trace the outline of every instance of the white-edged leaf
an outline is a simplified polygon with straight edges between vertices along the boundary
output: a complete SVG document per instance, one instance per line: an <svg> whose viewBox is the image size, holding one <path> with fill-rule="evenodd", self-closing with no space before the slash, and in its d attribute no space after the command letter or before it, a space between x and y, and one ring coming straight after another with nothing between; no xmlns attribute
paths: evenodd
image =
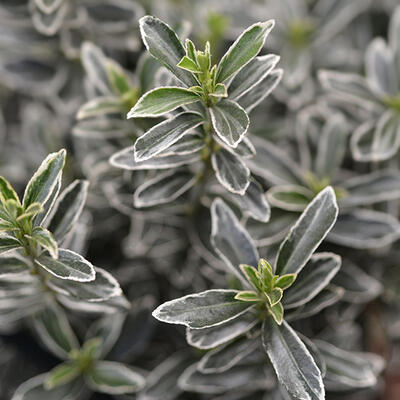
<svg viewBox="0 0 400 400"><path fill-rule="evenodd" d="M256 85L252 90L247 92L243 95L237 100L240 105L244 108L247 113L249 113L262 102L265 98L269 96L272 91L277 87L281 80L283 76L283 69L277 69L269 73L266 78Z"/></svg>
<svg viewBox="0 0 400 400"><path fill-rule="evenodd" d="M237 73L231 82L228 87L229 98L233 100L238 100L242 96L254 88L267 77L279 61L280 57L272 54L262 56L258 56L251 61Z"/></svg>
<svg viewBox="0 0 400 400"><path fill-rule="evenodd" d="M47 250L53 259L57 259L58 255L58 246L57 242L50 231L42 227L38 226L34 228L31 236L26 234L25 236L36 241L42 247Z"/></svg>
<svg viewBox="0 0 400 400"><path fill-rule="evenodd" d="M79 342L70 325L64 310L53 301L47 301L44 307L33 315L32 320L32 325L42 342L53 354L62 359L68 359L70 352L74 349L79 349Z"/></svg>
<svg viewBox="0 0 400 400"><path fill-rule="evenodd" d="M264 22L259 22L246 29L236 40L222 58L217 68L216 79L217 82L224 82L234 75L257 55L263 46L267 36L274 26L275 22L272 20Z"/></svg>
<svg viewBox="0 0 400 400"><path fill-rule="evenodd" d="M98 117L102 116L106 114L119 113L124 113L124 107L121 101L118 97L110 96L103 96L101 97L97 97L89 101L80 107L78 111L76 116L77 120L81 120L87 118L94 117Z"/></svg>
<svg viewBox="0 0 400 400"><path fill-rule="evenodd" d="M187 132L203 123L203 118L200 114L187 112L186 111L156 125L136 140L134 147L134 153L135 161L139 162L147 160L162 152L171 146L183 137Z"/></svg>
<svg viewBox="0 0 400 400"><path fill-rule="evenodd" d="M142 375L125 365L118 362L110 361L97 361L95 365L85 377L88 384L94 391L111 394L115 394L134 393L144 388L145 384L145 379Z"/></svg>
<svg viewBox="0 0 400 400"><path fill-rule="evenodd" d="M268 190L267 195L268 200L271 205L284 210L289 211L303 211L307 206L310 202L314 195L312 191L307 188L303 186L295 185L277 185Z"/></svg>
<svg viewBox="0 0 400 400"><path fill-rule="evenodd" d="M173 170L161 174L139 186L134 194L134 205L138 208L155 206L156 205L168 203L176 199L194 186L198 178L188 171L177 171Z"/></svg>
<svg viewBox="0 0 400 400"><path fill-rule="evenodd" d="M205 374L220 373L228 370L234 366L244 358L259 347L259 339L253 340L251 341L248 337L244 336L210 351L205 354L198 364L198 371Z"/></svg>
<svg viewBox="0 0 400 400"><path fill-rule="evenodd" d="M246 282L239 268L239 264L247 264L255 267L258 265L259 255L255 245L253 241L248 233L239 222L237 218L231 210L221 199L217 198L213 202L211 206L211 217L212 223L211 242L216 252L227 265L232 272L244 282Z"/></svg>
<svg viewBox="0 0 400 400"><path fill-rule="evenodd" d="M43 204L47 201L56 185L65 163L66 151L63 149L56 153L49 154L32 177L28 183L25 190L23 200L23 205L26 209L30 204L37 202Z"/></svg>
<svg viewBox="0 0 400 400"><path fill-rule="evenodd" d="M245 135L248 129L250 121L246 111L237 103L231 100L223 99L214 106L209 109L213 128L217 135L222 141L230 146L235 148Z"/></svg>
<svg viewBox="0 0 400 400"><path fill-rule="evenodd" d="M0 237L0 254L3 254L9 251L22 247L20 242L15 238L11 236L3 234Z"/></svg>
<svg viewBox="0 0 400 400"><path fill-rule="evenodd" d="M244 195L232 195L231 197L234 202L238 205L243 213L248 216L252 218L265 223L269 221L271 213L271 209L266 199L266 197L263 189L254 179L250 179L250 183Z"/></svg>
<svg viewBox="0 0 400 400"><path fill-rule="evenodd" d="M186 54L184 47L173 30L166 24L157 18L152 16L145 16L139 20L142 39L149 53L155 58L177 77L181 81L189 87L199 84L191 73L176 66Z"/></svg>
<svg viewBox="0 0 400 400"><path fill-rule="evenodd" d="M109 162L115 167L130 170L144 170L165 169L169 169L193 163L201 159L201 153L199 152L188 154L178 155L158 156L142 162L136 162L134 158L134 146L131 146L116 153L111 156Z"/></svg>
<svg viewBox="0 0 400 400"><path fill-rule="evenodd" d="M76 380L51 390L49 390L44 387L44 383L47 377L47 374L41 374L26 381L19 386L13 395L12 400L38 400L45 399L51 396L51 400L70 400L79 398L82 394L84 387L84 383L80 380Z"/></svg>
<svg viewBox="0 0 400 400"><path fill-rule="evenodd" d="M100 268L94 268L96 275L94 280L83 284L80 282L73 282L63 279L52 279L48 281L48 285L55 291L61 294L73 297L78 300L89 302L101 302L121 295L122 291L118 282L112 275L105 270Z"/></svg>
<svg viewBox="0 0 400 400"><path fill-rule="evenodd" d="M152 314L156 319L167 323L184 325L190 328L200 329L223 324L239 316L251 308L253 304L236 300L235 297L238 291L234 290L213 289L199 293L189 295L164 303L154 310Z"/></svg>
<svg viewBox="0 0 400 400"><path fill-rule="evenodd" d="M368 205L383 201L387 201L399 198L400 196L400 172L393 170L381 170L365 175L360 175L350 179L341 184L340 188L344 189L347 195L338 201L340 207L351 207L363 205Z"/></svg>
<svg viewBox="0 0 400 400"><path fill-rule="evenodd" d="M54 206L54 210L51 216L51 218L48 224L48 229L50 230L57 241L61 241L70 233L81 214L86 201L89 183L87 180L75 180L60 194Z"/></svg>
<svg viewBox="0 0 400 400"><path fill-rule="evenodd" d="M250 171L240 158L231 152L222 148L217 152L213 153L211 159L213 168L216 174L218 180L226 189L235 194L244 195L250 183Z"/></svg>
<svg viewBox="0 0 400 400"><path fill-rule="evenodd" d="M187 328L186 335L186 340L190 345L200 349L211 349L228 342L243 334L244 334L251 330L258 322L252 312L245 312L245 313L234 319L223 324L214 327L199 329L193 329Z"/></svg>
<svg viewBox="0 0 400 400"><path fill-rule="evenodd" d="M194 92L184 88L170 86L168 87L160 87L152 90L146 93L140 98L132 109L128 112L127 119L132 118L155 117L160 116L176 109L177 108L200 100L200 97Z"/></svg>
<svg viewBox="0 0 400 400"><path fill-rule="evenodd" d="M316 196L304 211L296 223L291 229L288 235L281 245L278 252L276 263L276 273L280 275L292 273L299 273L310 258L316 249L334 225L338 214L338 207L336 201L336 197L332 187L327 187Z"/></svg>
<svg viewBox="0 0 400 400"><path fill-rule="evenodd" d="M400 234L400 225L398 219L387 213L365 209L355 209L351 211L340 213L334 227L329 234L327 239L331 242L352 248L362 249L383 247L393 242L399 238Z"/></svg>
<svg viewBox="0 0 400 400"><path fill-rule="evenodd" d="M70 250L64 249L59 249L58 259L53 259L45 255L39 256L36 260L37 264L51 274L61 279L83 282L89 282L95 279L95 271L92 264L80 255Z"/></svg>
<svg viewBox="0 0 400 400"><path fill-rule="evenodd" d="M303 269L297 276L296 280L293 285L284 292L282 303L285 309L295 308L308 302L324 289L338 272L341 265L341 257L332 253L317 253L312 256Z"/></svg>
<svg viewBox="0 0 400 400"><path fill-rule="evenodd" d="M285 321L279 326L271 318L264 320L262 331L262 342L265 350L275 370L278 380L287 390L293 397L303 400L322 400L326 397L323 383L321 373L307 348L294 331Z"/></svg>
<svg viewBox="0 0 400 400"><path fill-rule="evenodd" d="M290 158L288 157L287 153L277 146L261 138L252 138L254 144L257 150L256 155L251 159L247 161L247 164L254 173L264 178L269 182L275 185L296 184L304 187L304 181L302 168Z"/></svg>

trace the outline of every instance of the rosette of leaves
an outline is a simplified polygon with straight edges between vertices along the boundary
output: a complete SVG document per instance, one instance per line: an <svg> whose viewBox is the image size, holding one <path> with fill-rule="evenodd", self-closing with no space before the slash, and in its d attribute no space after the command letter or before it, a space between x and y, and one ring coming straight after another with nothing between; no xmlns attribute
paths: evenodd
<svg viewBox="0 0 400 400"><path fill-rule="evenodd" d="M344 72L324 70L319 72L319 78L324 88L329 92L340 96L341 101L345 101L356 105L368 113L368 121L362 120L352 136L351 143L351 150L354 158L359 161L367 162L371 161L375 162L389 159L397 154L400 144L400 38L400 7L396 7L389 24L387 42L382 38L374 38L366 50L364 64L365 76L358 74Z"/></svg>
<svg viewBox="0 0 400 400"><path fill-rule="evenodd" d="M83 257L75 252L59 246L68 245L86 200L88 183L77 179L60 193L62 172L65 161L65 150L50 154L44 161L27 184L22 201L9 182L0 176L0 248L1 320L4 325L13 324L23 317L30 315L41 309L48 294L52 293L57 300L64 303L80 304L82 310L86 302L104 302L109 299L121 296L122 292L117 281L105 270L95 267Z"/></svg>
<svg viewBox="0 0 400 400"><path fill-rule="evenodd" d="M260 244L268 244L278 241L288 230L292 222L319 192L329 185L333 186L337 196L340 211L338 219L327 240L340 245L357 248L372 248L381 247L393 242L398 238L400 228L398 220L388 212L373 210L371 206L400 198L400 173L392 168L385 168L369 173L359 173L347 170L345 166L348 162L346 155L350 138L349 129L342 115L320 106L313 106L302 111L296 120L297 145L296 149L300 157L299 163L285 154L275 144L259 139L255 142L257 149L257 154L248 164L253 173L264 179L271 187L267 193L267 200L272 207L271 220L271 230L253 221L249 221L248 229L253 232Z"/></svg>
<svg viewBox="0 0 400 400"><path fill-rule="evenodd" d="M198 51L192 41L187 40L184 48L173 29L155 17L147 16L140 20L142 38L150 54L155 58L173 75L174 85L156 88L144 94L128 114L128 118L152 118L170 114L169 118L154 126L138 138L134 145L114 155L111 159L112 165L131 170L169 169L146 182L135 191L134 201L135 207L147 207L172 201L200 182L207 182L213 169L220 184L229 191L243 196L250 183L250 173L242 159L253 156L254 149L246 135L249 125L248 113L273 90L280 79L282 71L273 69L280 58L274 55L257 56L264 44L266 37L273 27L273 21L254 24L242 33L225 54L217 65L212 65L209 43L203 51ZM179 108L183 108L182 112L174 112Z"/></svg>
<svg viewBox="0 0 400 400"><path fill-rule="evenodd" d="M79 341L62 309L55 304L50 302L42 311L36 314L33 320L33 325L40 338L48 350L63 361L48 372L34 377L21 384L13 395L12 400L27 400L33 398L60 400L67 398L72 398L76 400L88 398L90 393L97 392L118 395L137 392L145 387L145 379L143 373L123 363L104 360L118 339L121 326L124 319L123 315L115 314L111 325L105 327L102 321L96 322L88 329L86 339L83 344L79 346ZM90 337L91 333L97 335Z"/></svg>
<svg viewBox="0 0 400 400"><path fill-rule="evenodd" d="M322 374L309 350L287 321L299 320L315 314L338 300L343 294L343 290L328 284L340 268L340 257L331 253L312 254L334 225L338 212L334 190L329 186L317 195L304 211L280 246L274 266L259 257L258 252L248 233L240 224L233 213L222 200L216 198L211 208L213 227L211 237L215 250L240 282L241 290L212 289L196 294L188 295L162 304L153 313L154 317L163 322L185 325L188 329L187 338L189 344L206 349L217 348L203 358L197 366L197 373L223 372L235 367L251 353L260 351L256 342L261 335L262 344L279 381L293 397L301 399L324 399ZM190 380L196 381L196 368L192 367L181 379L186 387L190 387Z"/></svg>
<svg viewBox="0 0 400 400"><path fill-rule="evenodd" d="M315 79L315 71L322 67L327 68L334 66L348 67L354 59L348 55L356 51L350 47L350 41L345 39L340 36L343 32L354 19L367 9L371 2L362 0L351 1L341 0L333 2L329 0L319 0L311 2L304 0L285 1L271 0L265 7L264 12L276 20L276 28L271 38L272 49L279 49L282 59L282 66L285 72L281 84L274 93L291 108L297 109L312 101L317 89ZM345 37L350 37L350 31Z"/></svg>

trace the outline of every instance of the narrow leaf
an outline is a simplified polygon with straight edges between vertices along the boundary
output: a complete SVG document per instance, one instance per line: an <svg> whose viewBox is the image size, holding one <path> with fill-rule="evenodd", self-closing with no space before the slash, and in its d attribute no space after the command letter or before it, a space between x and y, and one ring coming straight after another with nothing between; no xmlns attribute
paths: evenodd
<svg viewBox="0 0 400 400"><path fill-rule="evenodd" d="M267 36L274 26L274 20L268 20L270 21L256 23L245 30L228 50L221 60L218 66L216 78L216 82L224 82L236 73L257 55L263 46Z"/></svg>
<svg viewBox="0 0 400 400"><path fill-rule="evenodd" d="M158 124L153 127L143 135L138 138L135 143L134 150L135 161L139 162L147 160L167 149L179 140L188 132L203 123L203 117L196 113L184 112Z"/></svg>
<svg viewBox="0 0 400 400"><path fill-rule="evenodd" d="M234 101L223 99L214 106L209 108L213 127L216 133L221 140L230 146L235 148L244 137L249 127L249 117L242 107Z"/></svg>
<svg viewBox="0 0 400 400"><path fill-rule="evenodd" d="M278 380L294 398L305 400L321 400L325 398L325 393L321 374L310 353L294 331L285 321L280 326L268 319L263 322L262 335L262 340L264 348L275 370Z"/></svg>
<svg viewBox="0 0 400 400"><path fill-rule="evenodd" d="M276 273L279 275L290 273L299 273L312 255L315 250L331 229L335 222L338 214L338 209L334 192L331 187L327 187L317 195L304 211L280 247L278 252L276 264Z"/></svg>
<svg viewBox="0 0 400 400"><path fill-rule="evenodd" d="M192 103L200 100L200 97L192 91L184 88L176 87L162 87L151 90L142 96L128 114L127 118L152 117L156 117L164 114L184 105Z"/></svg>
<svg viewBox="0 0 400 400"><path fill-rule="evenodd" d="M197 328L195 329L206 328L222 324L235 318L242 314L250 308L253 304L236 300L234 299L239 291L231 290L214 289L199 293L185 296L165 303L161 305L153 312L153 316L160 321L175 324L181 324L191 328Z"/></svg>

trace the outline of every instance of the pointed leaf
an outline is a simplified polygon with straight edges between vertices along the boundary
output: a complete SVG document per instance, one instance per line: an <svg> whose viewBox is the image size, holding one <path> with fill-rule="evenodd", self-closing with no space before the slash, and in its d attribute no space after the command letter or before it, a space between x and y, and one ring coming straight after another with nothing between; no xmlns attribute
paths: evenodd
<svg viewBox="0 0 400 400"><path fill-rule="evenodd" d="M48 390L54 389L55 388L66 384L72 381L78 377L81 373L79 365L74 362L69 361L58 365L49 372L46 379L44 383L44 387Z"/></svg>
<svg viewBox="0 0 400 400"><path fill-rule="evenodd" d="M203 118L200 114L187 112L184 112L158 124L153 127L143 135L138 138L135 143L134 150L135 161L139 162L147 160L164 151L182 138L187 132L203 123Z"/></svg>
<svg viewBox="0 0 400 400"><path fill-rule="evenodd" d="M216 79L217 82L224 82L236 73L257 55L263 46L267 36L274 26L274 20L270 20L265 22L260 22L253 25L246 29L232 45L225 54L218 65Z"/></svg>
<svg viewBox="0 0 400 400"><path fill-rule="evenodd" d="M153 312L153 316L160 321L175 324L181 324L191 328L197 328L195 329L206 328L222 324L235 318L247 311L252 305L251 303L243 302L234 299L238 291L232 290L212 289L196 294L188 295L165 303L161 305Z"/></svg>
<svg viewBox="0 0 400 400"><path fill-rule="evenodd" d="M17 194L11 185L4 177L0 176L0 201L3 205L7 199L13 199L19 204L21 203Z"/></svg>
<svg viewBox="0 0 400 400"><path fill-rule="evenodd" d="M211 161L218 180L226 189L233 193L244 195L250 183L250 171L240 158L227 150L221 148L220 150L212 154Z"/></svg>
<svg viewBox="0 0 400 400"><path fill-rule="evenodd" d="M284 310L282 304L279 302L269 307L269 310L275 322L279 325L281 325L283 320L284 312Z"/></svg>
<svg viewBox="0 0 400 400"><path fill-rule="evenodd" d="M58 246L56 241L51 233L51 232L44 228L40 227L35 227L31 236L27 235L24 235L27 237L33 239L41 246L49 252L52 258L57 259L58 255Z"/></svg>
<svg viewBox="0 0 400 400"><path fill-rule="evenodd" d="M123 364L111 361L98 361L86 376L88 384L94 391L111 394L115 394L134 393L144 388L145 384L145 379L142 375Z"/></svg>
<svg viewBox="0 0 400 400"><path fill-rule="evenodd" d="M236 300L251 302L258 302L261 300L256 292L252 291L240 291L235 297Z"/></svg>
<svg viewBox="0 0 400 400"><path fill-rule="evenodd" d="M54 211L49 222L48 227L57 241L61 241L70 233L81 214L86 201L89 182L84 180L75 180L60 194L54 207Z"/></svg>
<svg viewBox="0 0 400 400"><path fill-rule="evenodd" d="M312 255L315 250L331 229L335 222L338 214L338 209L334 192L331 187L327 187L317 195L304 211L280 247L277 257L276 266L276 273L279 275L290 273L299 273Z"/></svg>
<svg viewBox="0 0 400 400"><path fill-rule="evenodd" d="M321 400L325 398L325 393L321 374L311 355L305 346L290 326L285 321L279 326L267 318L263 323L262 334L262 340L264 348L275 370L278 380L288 391L293 397L304 400Z"/></svg>
<svg viewBox="0 0 400 400"><path fill-rule="evenodd" d="M27 207L31 204L37 202L43 204L47 201L58 182L57 181L63 169L65 161L66 151L63 149L58 152L50 154L42 163L29 182L26 187L23 200L23 207Z"/></svg>
<svg viewBox="0 0 400 400"><path fill-rule="evenodd" d="M188 86L193 86L198 83L191 73L182 69L177 66L182 58L186 55L185 50L175 32L166 24L157 18L150 16L144 16L139 22L142 39L149 53L170 71L181 81Z"/></svg>
<svg viewBox="0 0 400 400"><path fill-rule="evenodd" d="M37 264L53 275L61 279L75 280L81 282L89 282L95 279L95 271L93 265L78 254L69 250L63 249L59 249L59 255L58 259L53 259L45 255L41 255L36 261Z"/></svg>
<svg viewBox="0 0 400 400"><path fill-rule="evenodd" d="M234 101L223 99L214 106L209 108L213 127L216 133L221 140L230 146L235 148L243 138L247 131L249 126L249 117L242 107Z"/></svg>
<svg viewBox="0 0 400 400"><path fill-rule="evenodd" d="M176 199L194 186L198 178L191 173L186 171L177 171L173 170L165 173L161 174L139 186L135 192L134 197L134 205L138 208L155 206L156 205L168 203Z"/></svg>
<svg viewBox="0 0 400 400"><path fill-rule="evenodd" d="M294 308L304 304L311 300L323 290L330 282L337 273L341 265L341 257L332 253L317 253L311 257L311 258L300 273L299 273L296 281L292 287L285 291L283 302L285 309Z"/></svg>
<svg viewBox="0 0 400 400"><path fill-rule="evenodd" d="M252 265L257 265L259 258L257 250L251 238L246 230L242 227L234 214L226 204L222 200L217 198L213 202L211 208L212 229L211 236L211 242L216 252L227 265L233 273L235 273L242 281L246 283L239 269L239 265L244 263Z"/></svg>

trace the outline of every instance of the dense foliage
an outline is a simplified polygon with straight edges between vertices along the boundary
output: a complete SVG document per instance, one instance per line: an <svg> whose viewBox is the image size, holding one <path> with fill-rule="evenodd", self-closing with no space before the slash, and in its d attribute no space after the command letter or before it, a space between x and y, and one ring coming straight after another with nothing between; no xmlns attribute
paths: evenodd
<svg viewBox="0 0 400 400"><path fill-rule="evenodd" d="M325 400L396 400L400 398L400 276L398 264L400 229L400 170L397 158L400 146L400 7L396 1L346 0L3 0L0 4L0 290L0 400L39 400L134 399L143 400Z"/></svg>

